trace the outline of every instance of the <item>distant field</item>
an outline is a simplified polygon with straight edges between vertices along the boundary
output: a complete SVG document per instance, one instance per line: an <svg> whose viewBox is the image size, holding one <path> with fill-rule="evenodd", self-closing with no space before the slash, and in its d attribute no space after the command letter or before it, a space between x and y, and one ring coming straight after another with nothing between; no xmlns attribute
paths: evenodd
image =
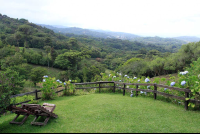
<svg viewBox="0 0 200 134"><path fill-rule="evenodd" d="M64 71L66 71L61 69L55 68L49 67L49 68L46 66L42 66L38 65L28 64L30 65L34 67L34 68L37 67L41 67L47 69L47 75L50 77L54 77L58 78L59 72Z"/></svg>

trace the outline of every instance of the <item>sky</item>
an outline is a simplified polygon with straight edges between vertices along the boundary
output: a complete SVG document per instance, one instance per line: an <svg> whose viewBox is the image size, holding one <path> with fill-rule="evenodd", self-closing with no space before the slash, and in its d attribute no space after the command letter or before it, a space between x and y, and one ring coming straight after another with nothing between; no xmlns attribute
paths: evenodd
<svg viewBox="0 0 200 134"><path fill-rule="evenodd" d="M38 24L54 25L58 25L72 27L78 27L88 29L108 30L110 31L130 33L142 36L155 36L166 37L189 36L193 36L200 37L200 0L0 0L0 12L2 15L6 15L12 18L16 18L20 19L22 18L26 19L30 22Z"/></svg>

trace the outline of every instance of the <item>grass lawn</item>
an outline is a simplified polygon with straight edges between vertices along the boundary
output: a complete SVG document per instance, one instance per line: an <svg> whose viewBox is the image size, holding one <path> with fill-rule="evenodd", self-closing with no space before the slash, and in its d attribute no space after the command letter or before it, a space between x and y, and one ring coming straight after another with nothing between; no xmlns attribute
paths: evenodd
<svg viewBox="0 0 200 134"><path fill-rule="evenodd" d="M33 126L29 123L34 120L34 116L30 115L26 121L23 125L19 126L15 124L8 124L15 116L15 114L11 114L4 116L0 117L0 133L200 133L200 112L196 111L186 111L183 106L180 106L158 100L154 100L153 98L140 96L136 97L123 96L122 94L104 93L97 94L93 94L78 96L57 97L55 100L41 101L40 104L43 104L44 102L56 104L56 107L54 111L58 116L57 120L56 118L51 118L46 126Z"/></svg>

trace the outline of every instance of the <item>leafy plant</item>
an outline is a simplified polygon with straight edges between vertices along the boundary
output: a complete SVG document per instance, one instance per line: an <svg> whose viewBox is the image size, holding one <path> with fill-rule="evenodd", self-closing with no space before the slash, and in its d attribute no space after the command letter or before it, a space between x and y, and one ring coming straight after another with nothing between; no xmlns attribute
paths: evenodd
<svg viewBox="0 0 200 134"><path fill-rule="evenodd" d="M49 100L50 99L54 99L56 96L55 89L57 88L58 84L56 81L55 77L53 78L49 77L45 77L47 78L43 79L43 82L39 82L42 83L43 87L41 88L42 94L42 99L44 99L45 101L45 99Z"/></svg>

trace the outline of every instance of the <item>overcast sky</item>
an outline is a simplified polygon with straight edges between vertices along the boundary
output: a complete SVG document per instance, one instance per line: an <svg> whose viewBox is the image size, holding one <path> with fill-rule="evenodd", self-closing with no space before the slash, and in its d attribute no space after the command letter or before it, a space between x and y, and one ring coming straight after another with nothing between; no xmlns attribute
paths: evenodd
<svg viewBox="0 0 200 134"><path fill-rule="evenodd" d="M131 33L139 35L148 36L173 37L178 36L195 36L200 37L200 0L0 0L0 12L2 15L6 15L12 18L24 18L29 20L29 22L41 24L54 25L59 25L73 27L77 27L91 29L97 29L114 31L121 32Z"/></svg>

